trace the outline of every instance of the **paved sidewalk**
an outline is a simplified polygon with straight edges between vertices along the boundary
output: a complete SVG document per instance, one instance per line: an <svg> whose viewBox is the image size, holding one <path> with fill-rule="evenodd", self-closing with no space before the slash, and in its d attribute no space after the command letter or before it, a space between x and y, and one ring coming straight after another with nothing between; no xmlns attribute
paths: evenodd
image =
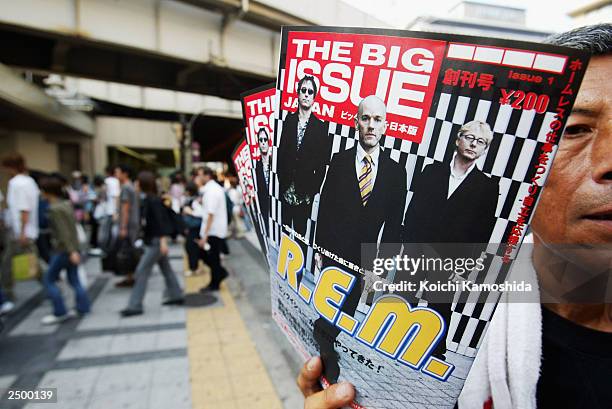
<svg viewBox="0 0 612 409"><path fill-rule="evenodd" d="M39 319L52 312L50 303L40 297L30 297L34 308L26 309L18 324L0 336L0 389L58 388L58 404L10 401L0 391L0 409L31 408L93 409L98 408L151 409L164 408L231 409L235 408L292 409L301 407L303 403L294 381L299 366L289 345L271 320L268 272L262 257L249 241L230 241L231 255L224 261L232 275L223 285L216 302L208 306L178 307L161 306L164 286L162 277L156 269L150 279L144 304L145 315L121 319L119 312L127 303L130 289L117 289L113 284L119 279L111 274L100 272L100 259L90 258L87 263L89 293L92 299L92 313L83 318L73 319L58 326L42 326ZM186 292L195 292L207 283L208 275L183 278ZM176 272L183 272L182 248L176 244L171 250L171 263ZM64 288L67 302L71 306L73 297L71 290ZM30 296L36 293L37 282L28 283ZM202 301L201 296L190 296L190 301Z"/></svg>
<svg viewBox="0 0 612 409"><path fill-rule="evenodd" d="M0 387L16 389L58 388L58 404L52 405L64 409L109 408L191 408L184 308L161 306L163 282L160 274L154 274L149 283L145 304L145 315L121 319L118 312L126 306L129 290L115 288L116 276L100 273L99 259L91 258L86 263L89 282L89 292L92 299L92 313L83 318L71 320L59 326L42 326L39 319L51 312L50 304L46 299L0 341ZM49 408L50 404L8 401L5 395L0 402L1 408ZM174 258L172 264L176 271L182 271L182 260ZM67 303L72 301L72 292L64 287Z"/></svg>

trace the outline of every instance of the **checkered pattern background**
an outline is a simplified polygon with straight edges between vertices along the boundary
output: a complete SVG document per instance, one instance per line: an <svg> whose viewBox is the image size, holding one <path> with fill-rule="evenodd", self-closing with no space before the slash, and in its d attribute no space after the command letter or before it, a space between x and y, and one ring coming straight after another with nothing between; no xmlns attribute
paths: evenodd
<svg viewBox="0 0 612 409"><path fill-rule="evenodd" d="M554 113L537 114L533 111L514 110L508 105L500 106L498 102L480 98L438 92L434 99L438 103L433 106L424 131L423 142L419 144L391 137L383 137L381 144L385 150L390 151L391 158L405 167L408 178L407 207L412 196L410 182L415 172L421 172L427 164L451 160L455 147L454 141L458 131L463 124L472 120L479 120L489 123L494 133L494 137L486 155L480 158L477 165L483 172L498 182L500 195L496 212L497 220L489 243L502 243L514 225L533 176L541 147L545 141ZM497 294L458 294L453 305L454 311L447 339L449 350L468 356L475 356L483 334L494 311ZM271 239L278 244L280 240L282 218L276 172L276 154L282 134L282 120L277 120L273 150L273 159L270 192L272 199L271 221ZM498 251L497 246L490 245L487 260L490 268L472 272L466 279L476 283L499 283L505 280L509 271L508 266L501 263L501 257L494 254ZM329 123L329 134L333 139L333 154L351 148L357 143L358 137L353 127ZM316 221L317 203L315 202L308 229L309 245L313 242ZM364 311L369 307L362 305L359 310ZM551 158L557 152L555 145ZM545 180L548 172L539 180ZM423 300L420 305L428 304Z"/></svg>

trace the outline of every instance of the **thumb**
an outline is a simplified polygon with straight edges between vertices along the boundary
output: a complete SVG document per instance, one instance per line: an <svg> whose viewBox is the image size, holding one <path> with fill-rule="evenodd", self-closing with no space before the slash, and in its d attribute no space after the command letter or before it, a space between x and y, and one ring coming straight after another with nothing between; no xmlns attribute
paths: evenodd
<svg viewBox="0 0 612 409"><path fill-rule="evenodd" d="M355 396L354 386L346 382L340 382L342 383L335 384L322 391L316 393L307 398L305 401L304 409L339 409L351 403Z"/></svg>

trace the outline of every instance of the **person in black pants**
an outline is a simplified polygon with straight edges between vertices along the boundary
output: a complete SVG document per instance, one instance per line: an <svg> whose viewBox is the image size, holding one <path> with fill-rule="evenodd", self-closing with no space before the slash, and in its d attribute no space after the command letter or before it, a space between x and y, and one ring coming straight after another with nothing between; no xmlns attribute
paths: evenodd
<svg viewBox="0 0 612 409"><path fill-rule="evenodd" d="M214 171L206 166L202 171L203 186L202 190L203 213L199 244L204 251L203 255L205 263L211 268L211 273L212 277L210 285L201 290L208 291L218 291L220 284L229 274L225 268L221 265L220 258L220 254L227 246L225 242L228 232L228 219L225 192L223 188L216 182Z"/></svg>
<svg viewBox="0 0 612 409"><path fill-rule="evenodd" d="M168 238L173 234L173 223L168 212L172 210L165 207L157 193L154 173L143 171L138 176L138 185L140 190L146 194L143 205L144 221L144 240L145 246L144 253L136 267L135 278L135 283L130 296L128 307L120 312L122 316L126 317L143 314L143 307L142 303L146 292L146 287L154 265L158 264L165 281L168 298L163 301L162 305L178 305L184 302L183 292L168 259Z"/></svg>
<svg viewBox="0 0 612 409"><path fill-rule="evenodd" d="M185 191L187 196L182 210L183 220L187 230L187 234L185 242L185 250L187 254L189 270L184 273L187 277L196 271L198 267L198 260L203 259L202 250L198 243L202 220L201 215L201 205L199 201L198 186L193 182L186 183Z"/></svg>

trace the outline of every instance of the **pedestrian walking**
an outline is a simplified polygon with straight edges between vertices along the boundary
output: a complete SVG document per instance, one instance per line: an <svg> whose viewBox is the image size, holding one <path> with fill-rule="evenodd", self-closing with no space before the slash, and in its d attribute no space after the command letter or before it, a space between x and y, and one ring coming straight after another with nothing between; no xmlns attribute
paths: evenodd
<svg viewBox="0 0 612 409"><path fill-rule="evenodd" d="M93 186L91 198L91 206L90 213L91 211L90 222L91 226L90 241L90 255L100 255L101 251L99 248L99 233L100 221L106 216L105 203L106 199L104 185L104 179L99 175L95 175L93 182Z"/></svg>
<svg viewBox="0 0 612 409"><path fill-rule="evenodd" d="M183 206L183 202L185 191L185 184L186 186L185 178L182 173L178 172L171 176L172 183L169 189L169 194L171 198L172 202L172 208L176 213L180 213L181 207Z"/></svg>
<svg viewBox="0 0 612 409"><path fill-rule="evenodd" d="M227 246L225 242L228 232L228 217L226 197L224 189L215 181L214 172L211 168L205 167L201 172L204 184L202 190L203 195L202 199L203 203L203 218L200 233L200 245L204 250L204 261L211 269L212 278L208 287L202 289L201 291L215 291L219 290L220 283L229 275L227 271L222 265L220 259L220 254Z"/></svg>
<svg viewBox="0 0 612 409"><path fill-rule="evenodd" d="M118 204L120 193L120 185L119 181L114 175L114 167L109 165L105 170L106 174L101 202L104 205L98 215L100 217L99 224L98 245L104 253L102 260L102 268L106 271L114 271L115 267L116 247L116 239L117 233L115 228L118 217Z"/></svg>
<svg viewBox="0 0 612 409"><path fill-rule="evenodd" d="M29 266L33 270L39 270L37 249L35 243L39 235L38 220L39 190L34 179L28 174L25 159L19 154L15 153L7 155L2 161L2 165L11 177L8 184L6 217L8 238L1 259L0 267L1 285L5 297L10 301L14 301L12 261L15 256L26 253L32 254L31 260L35 262L35 266Z"/></svg>
<svg viewBox="0 0 612 409"><path fill-rule="evenodd" d="M56 178L50 177L41 180L41 186L42 194L49 203L48 215L52 246L52 251L47 271L43 274L43 284L47 294L53 305L53 314L43 317L42 324L49 325L58 324L76 315L67 311L61 292L56 283L62 270L66 270L68 282L74 290L76 301L76 312L82 316L90 311L90 303L89 298L78 277L78 266L80 262L79 244L77 232L77 222L74 215L74 210L68 200L62 199L62 182Z"/></svg>
<svg viewBox="0 0 612 409"><path fill-rule="evenodd" d="M198 243L202 220L202 206L198 192L198 187L196 183L192 182L187 182L185 189L184 205L181 212L184 223L187 229L187 233L184 246L187 256L189 269L185 271L185 276L189 276L196 272L198 268L198 262L202 257L203 249L200 248Z"/></svg>
<svg viewBox="0 0 612 409"><path fill-rule="evenodd" d="M5 218L4 205L4 196L1 189L0 192L0 255L4 247L6 231L5 223L4 222ZM0 315L6 314L13 310L15 306L13 302L7 300L2 290L2 288L0 285Z"/></svg>
<svg viewBox="0 0 612 409"><path fill-rule="evenodd" d="M140 208L139 197L131 181L132 169L126 165L120 165L116 167L115 175L121 185L119 200L119 208L118 223L119 227L118 252L129 252L132 256L135 254L134 245L138 237L140 229ZM116 271L126 276L124 279L114 284L118 287L132 287L135 281L133 275L135 273L128 268L127 271ZM119 266L118 270L124 266Z"/></svg>
<svg viewBox="0 0 612 409"><path fill-rule="evenodd" d="M144 234L144 253L136 267L135 284L132 290L127 308L120 312L122 316L126 317L143 314L143 307L142 303L145 295L148 281L154 266L157 263L165 280L167 299L161 303L165 305L178 305L184 302L183 293L176 276L170 264L168 256L168 241L174 230L169 213L171 209L165 207L157 193L156 179L153 173L144 170L138 176L137 188L145 195L143 204Z"/></svg>

